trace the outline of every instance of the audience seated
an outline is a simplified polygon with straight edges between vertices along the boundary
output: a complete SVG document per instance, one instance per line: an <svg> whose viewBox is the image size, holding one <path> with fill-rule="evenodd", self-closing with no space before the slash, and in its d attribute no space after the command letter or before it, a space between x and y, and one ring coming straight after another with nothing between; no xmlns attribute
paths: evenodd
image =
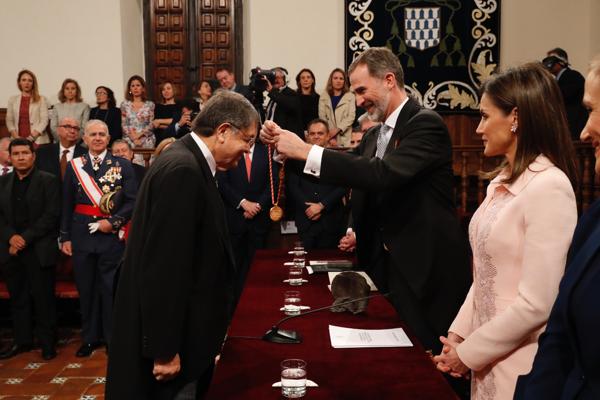
<svg viewBox="0 0 600 400"><path fill-rule="evenodd" d="M116 157L120 157L132 162L134 157L133 149L129 143L123 139L118 139L113 142L111 147L111 151L112 155ZM145 167L138 164L132 164L133 168L137 182L137 186L139 187L145 175L146 171Z"/></svg>
<svg viewBox="0 0 600 400"><path fill-rule="evenodd" d="M565 275L560 284L558 296L551 312L545 332L539 337L539 347L530 372L526 375L519 377L514 400L567 399L591 400L600 398L600 376L598 366L600 358L600 348L598 344L598 332L600 328L600 254L598 250L600 245L600 201L596 200L581 218L576 228L571 245ZM600 56L592 61L590 71L587 75L583 100L585 106L589 111L587 123L581 133L581 140L592 144L596 151L595 172L600 174Z"/></svg>
<svg viewBox="0 0 600 400"><path fill-rule="evenodd" d="M60 119L61 120L65 117L70 117L75 119L79 122L79 126L82 128L89 119L90 109L88 104L82 101L81 89L77 81L68 77L63 82L60 90L58 94L59 103L54 103L51 115L50 127L55 141L58 141L58 134L57 130Z"/></svg>
<svg viewBox="0 0 600 400"><path fill-rule="evenodd" d="M90 111L90 119L96 119L104 121L108 126L111 139L111 143L117 139L121 139L123 135L121 121L121 113L120 109L116 107L116 101L113 90L105 86L97 86L95 93L97 106L92 108Z"/></svg>
<svg viewBox="0 0 600 400"><path fill-rule="evenodd" d="M321 182L318 178L302 173L304 164L289 159L286 165L288 187L295 205L295 220L299 235L306 249L331 249L335 248L340 237L344 234L345 226L344 204L342 200L349 190ZM330 130L326 121L320 119L316 119L308 123L306 138L308 143L326 147Z"/></svg>
<svg viewBox="0 0 600 400"><path fill-rule="evenodd" d="M46 98L38 93L38 84L37 79L34 73L28 70L23 70L18 73L17 84L21 94L13 96L8 99L6 115L6 126L12 138L22 137L34 141L39 145L49 143L50 139L45 131L48 124L48 107Z"/></svg>
<svg viewBox="0 0 600 400"><path fill-rule="evenodd" d="M349 86L345 72L341 68L336 68L330 73L325 91L321 95L319 101L319 117L327 122L330 128L329 139L333 145L344 147L349 147L351 138L352 127L355 118L356 104L355 97L353 93L349 91Z"/></svg>
<svg viewBox="0 0 600 400"><path fill-rule="evenodd" d="M146 84L143 78L138 75L133 75L128 81L125 96L126 100L122 102L120 107L121 111L123 138L130 143L132 147L151 148L155 147L155 137L152 129L153 125L155 104L151 101L146 100ZM145 165L142 155L135 155L134 162L141 165Z"/></svg>
<svg viewBox="0 0 600 400"><path fill-rule="evenodd" d="M316 80L313 72L307 68L303 68L296 76L297 92L300 99L300 107L302 122L302 128L307 130L308 123L313 120L319 117L318 112L319 95L316 93L315 88Z"/></svg>
<svg viewBox="0 0 600 400"><path fill-rule="evenodd" d="M209 100L212 95L213 91L211 83L206 79L201 80L197 91L198 97L195 98L198 104L198 111L202 109L203 105Z"/></svg>
<svg viewBox="0 0 600 400"><path fill-rule="evenodd" d="M465 301L448 331L448 337L442 337L443 349L434 359L439 369L456 377L471 373L471 399L509 399L513 397L517 377L530 370L537 347L537 339L546 323L558 291L559 282L564 272L567 253L577 219L577 205L573 189L577 178L575 158L559 88L553 76L538 63L529 63L493 76L483 84L480 105L481 121L477 129L485 144L484 156L505 156L505 160L491 175L486 198L473 216L469 228L473 260L473 283Z"/></svg>
<svg viewBox="0 0 600 400"><path fill-rule="evenodd" d="M154 130L154 134L156 138L156 143L160 143L165 138L164 134L167 127L172 123L174 116L179 108L175 101L176 92L172 82L168 81L161 84L159 88L160 94L162 100L160 103L156 103L155 108L153 124Z"/></svg>
<svg viewBox="0 0 600 400"><path fill-rule="evenodd" d="M0 176L4 176L11 172L12 172L13 168L10 162L10 158L8 150L9 145L12 139L8 137L0 138Z"/></svg>

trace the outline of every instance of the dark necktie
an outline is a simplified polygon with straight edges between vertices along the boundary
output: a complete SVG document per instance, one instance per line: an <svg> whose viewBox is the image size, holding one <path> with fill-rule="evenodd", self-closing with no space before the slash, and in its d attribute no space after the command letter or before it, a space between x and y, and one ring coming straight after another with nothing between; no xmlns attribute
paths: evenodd
<svg viewBox="0 0 600 400"><path fill-rule="evenodd" d="M4 166L2 169L2 176L7 175L9 171L8 167Z"/></svg>
<svg viewBox="0 0 600 400"><path fill-rule="evenodd" d="M60 160L60 165L61 181L62 179L63 181L66 170L68 162L67 160L67 156L69 152L69 150L63 150Z"/></svg>

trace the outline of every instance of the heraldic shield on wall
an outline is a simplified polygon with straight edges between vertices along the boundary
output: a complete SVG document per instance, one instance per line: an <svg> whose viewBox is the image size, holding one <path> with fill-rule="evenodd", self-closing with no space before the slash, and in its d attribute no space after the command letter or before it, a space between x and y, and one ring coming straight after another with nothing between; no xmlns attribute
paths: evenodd
<svg viewBox="0 0 600 400"><path fill-rule="evenodd" d="M348 65L363 51L370 47L385 46L391 49L399 58L405 71L405 86L408 93L427 108L442 112L477 112L479 105L478 87L499 67L500 0L346 0L346 61Z"/></svg>

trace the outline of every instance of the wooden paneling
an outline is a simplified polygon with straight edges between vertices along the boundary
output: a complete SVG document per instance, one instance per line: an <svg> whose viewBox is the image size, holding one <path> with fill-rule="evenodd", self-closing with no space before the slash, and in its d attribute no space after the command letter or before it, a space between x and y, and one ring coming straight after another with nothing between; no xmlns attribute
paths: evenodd
<svg viewBox="0 0 600 400"><path fill-rule="evenodd" d="M146 36L150 40L146 45L148 57L152 57L147 63L151 70L146 75L151 83L152 97L156 102L160 99L159 86L167 80L172 80L181 91L176 92L185 95L185 88L188 84L185 72L188 63L187 50L187 27L185 22L187 14L186 0L149 0L152 6L150 16L151 21L147 21L146 26L151 28L153 32L147 32Z"/></svg>
<svg viewBox="0 0 600 400"><path fill-rule="evenodd" d="M202 0L198 19L201 31L200 36L198 54L200 54L200 74L202 79L213 79L215 71L218 67L224 66L235 70L236 62L231 55L235 53L235 44L232 39L234 36L233 9L234 4L233 0Z"/></svg>
<svg viewBox="0 0 600 400"><path fill-rule="evenodd" d="M241 33L236 34L236 25L241 32L241 19L237 24L235 18L241 18L241 0L145 0L146 10L150 10L145 14L146 62L146 74L155 99L159 98L158 87L166 79L174 80L180 90L182 97L191 97L195 95L192 88L201 79L214 79L216 69L221 66L226 66L241 74L241 71L237 71L242 63L241 59L233 60L233 53L242 58L242 53L236 51L235 47L241 40Z"/></svg>

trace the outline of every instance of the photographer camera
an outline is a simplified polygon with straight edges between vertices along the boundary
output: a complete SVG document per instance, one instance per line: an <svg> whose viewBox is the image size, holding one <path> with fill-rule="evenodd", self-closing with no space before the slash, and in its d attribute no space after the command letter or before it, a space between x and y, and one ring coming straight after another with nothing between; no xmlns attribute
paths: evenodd
<svg viewBox="0 0 600 400"><path fill-rule="evenodd" d="M260 77L264 83L264 91L267 91L270 100L267 106L266 119L271 120L281 127L296 133L299 137L303 138L304 127L302 125L300 100L297 93L287 86L287 69L280 67L272 69L273 76L273 81L269 80L269 76L264 70Z"/></svg>

